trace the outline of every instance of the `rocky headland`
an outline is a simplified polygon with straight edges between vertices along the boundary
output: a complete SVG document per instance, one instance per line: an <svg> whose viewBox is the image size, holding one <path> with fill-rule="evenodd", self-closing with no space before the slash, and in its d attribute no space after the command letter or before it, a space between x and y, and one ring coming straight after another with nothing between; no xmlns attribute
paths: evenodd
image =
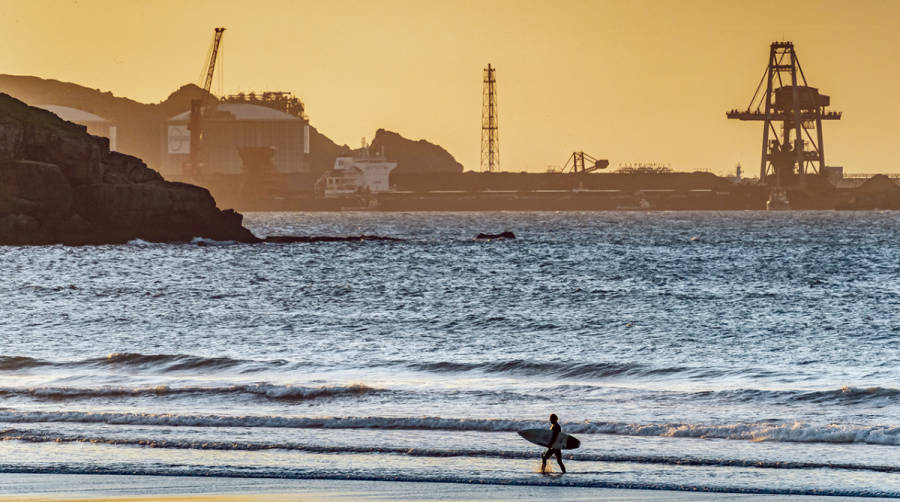
<svg viewBox="0 0 900 502"><path fill-rule="evenodd" d="M399 174L418 173L422 174L443 173L459 174L463 172L463 167L445 148L422 139L417 141L408 139L397 133L383 129L378 129L370 147L372 151L379 152L384 151L387 159L397 163L397 166L391 174Z"/></svg>
<svg viewBox="0 0 900 502"><path fill-rule="evenodd" d="M208 190L193 185L167 181L138 158L110 151L107 139L87 134L85 127L64 121L48 111L31 106L0 92L0 245L66 244L70 245L123 243L135 239L157 242L186 242L196 237L243 242L260 242L258 238L242 226L242 215L231 210L220 211Z"/></svg>

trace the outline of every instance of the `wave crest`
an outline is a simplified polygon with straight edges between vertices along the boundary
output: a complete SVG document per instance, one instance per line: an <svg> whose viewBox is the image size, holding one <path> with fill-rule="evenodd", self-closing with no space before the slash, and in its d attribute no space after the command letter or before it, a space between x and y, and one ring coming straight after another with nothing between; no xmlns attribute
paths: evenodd
<svg viewBox="0 0 900 502"><path fill-rule="evenodd" d="M241 451L283 450L330 454L387 454L437 458L458 457L471 457L517 459L534 459L534 452L529 450L458 449L415 448L380 446L324 445L296 443L275 443L244 441L228 441L151 438L120 438L100 436L61 434L43 431L9 429L0 431L0 440L7 441L105 444L115 446L138 446L152 448L202 450ZM755 459L682 457L641 455L565 452L566 458L579 461L620 462L667 465L748 467L774 469L816 469L825 468L896 473L900 471L900 466L892 465L848 463L759 460Z"/></svg>
<svg viewBox="0 0 900 502"><path fill-rule="evenodd" d="M13 388L0 388L0 396L18 396L49 400L68 400L98 398L112 398L162 396L223 395L246 394L266 399L296 401L360 395L382 392L384 391L364 385L308 387L262 383L256 384L216 387L169 387L164 385L140 388L120 387L79 388L73 387L43 387L23 389Z"/></svg>
<svg viewBox="0 0 900 502"><path fill-rule="evenodd" d="M24 356L0 356L0 371L12 371L51 365L48 362Z"/></svg>
<svg viewBox="0 0 900 502"><path fill-rule="evenodd" d="M442 361L432 362L411 362L406 364L409 368L423 371L438 372L462 372L479 371L489 373L511 373L527 375L545 375L549 374L571 378L601 378L624 375L635 376L658 376L692 370L693 369L679 366L673 367L655 368L639 363L580 363L538 362L519 359L513 360L485 362L463 363Z"/></svg>
<svg viewBox="0 0 900 502"><path fill-rule="evenodd" d="M441 417L315 417L200 415L100 413L70 411L50 412L25 412L0 410L0 422L15 423L65 422L72 423L100 423L122 425L149 425L199 427L245 427L404 430L433 430L499 432L513 432L523 429L545 426L543 422L519 420L447 418ZM702 438L755 441L843 443L855 443L900 446L900 426L880 425L867 426L859 425L784 423L691 424L687 423L635 424L611 422L583 422L566 424L565 431L574 434L606 434L661 437Z"/></svg>

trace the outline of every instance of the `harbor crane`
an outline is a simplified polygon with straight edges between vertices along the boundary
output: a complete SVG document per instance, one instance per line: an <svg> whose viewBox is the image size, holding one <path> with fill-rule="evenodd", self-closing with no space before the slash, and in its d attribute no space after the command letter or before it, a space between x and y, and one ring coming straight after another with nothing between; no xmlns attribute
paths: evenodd
<svg viewBox="0 0 900 502"><path fill-rule="evenodd" d="M205 65L206 71L200 98L191 100L189 129L190 133L190 166L188 171L195 176L201 174L202 162L201 158L203 121L203 111L209 98L218 53L225 28L217 27L214 31L213 41Z"/></svg>
<svg viewBox="0 0 900 502"><path fill-rule="evenodd" d="M817 88L809 86L792 42L783 41L772 43L766 69L747 110L734 109L726 113L727 118L745 121L763 121L762 151L759 182L779 187L790 185L804 185L807 174L827 175L822 125L824 120L840 120L841 112L826 111L826 107L830 106L830 97L820 93ZM777 122L781 124L780 132L776 127ZM815 129L815 137L810 133Z"/></svg>
<svg viewBox="0 0 900 502"><path fill-rule="evenodd" d="M569 157L560 172L565 172L569 169L572 174L585 173L589 173L598 170L604 169L609 166L609 161L605 159L598 159L582 151L576 151Z"/></svg>

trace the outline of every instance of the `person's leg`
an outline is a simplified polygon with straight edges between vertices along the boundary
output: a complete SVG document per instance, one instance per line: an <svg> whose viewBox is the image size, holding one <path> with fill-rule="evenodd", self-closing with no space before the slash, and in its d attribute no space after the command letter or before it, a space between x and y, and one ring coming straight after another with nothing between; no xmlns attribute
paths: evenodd
<svg viewBox="0 0 900 502"><path fill-rule="evenodd" d="M562 473L566 473L566 469L563 463L562 459L561 450L556 448L555 453L556 457Z"/></svg>
<svg viewBox="0 0 900 502"><path fill-rule="evenodd" d="M552 455L552 451L553 450L549 449L547 451L542 454L541 473L544 473L546 469L546 465L547 461L550 457Z"/></svg>

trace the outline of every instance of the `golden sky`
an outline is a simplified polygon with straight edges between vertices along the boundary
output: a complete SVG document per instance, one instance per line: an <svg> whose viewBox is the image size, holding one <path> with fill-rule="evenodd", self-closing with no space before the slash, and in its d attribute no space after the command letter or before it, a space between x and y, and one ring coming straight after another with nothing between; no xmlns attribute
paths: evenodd
<svg viewBox="0 0 900 502"><path fill-rule="evenodd" d="M224 92L288 90L302 97L313 125L337 142L356 146L380 127L443 145L469 170L480 169L481 69L490 61L497 69L502 170L537 171L562 164L574 149L610 160L613 167L626 162L666 162L676 169L730 172L739 161L753 174L758 172L762 125L726 120L725 110L747 106L766 65L769 43L781 39L792 40L810 83L832 97L832 108L844 112L843 121L826 123L825 140L829 165L843 165L848 172L900 172L897 111L900 103L900 0L821 1L701 0L493 0L356 0L276 1L0 0L0 73L30 75L69 81L147 102L160 101L181 85L198 80L214 26L224 26Z"/></svg>

